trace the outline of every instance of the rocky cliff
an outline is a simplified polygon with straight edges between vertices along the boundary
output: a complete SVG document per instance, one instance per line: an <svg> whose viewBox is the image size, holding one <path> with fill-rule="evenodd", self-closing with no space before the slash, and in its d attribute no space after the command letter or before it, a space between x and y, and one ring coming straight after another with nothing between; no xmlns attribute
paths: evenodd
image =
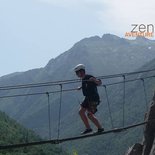
<svg viewBox="0 0 155 155"><path fill-rule="evenodd" d="M127 155L155 155L155 146L154 142L155 136L155 93L154 96L153 96L151 105L148 111L145 116L145 119L144 119L147 123L144 128L144 134L143 138L142 143L138 143L134 144L131 148L130 147L126 154Z"/></svg>

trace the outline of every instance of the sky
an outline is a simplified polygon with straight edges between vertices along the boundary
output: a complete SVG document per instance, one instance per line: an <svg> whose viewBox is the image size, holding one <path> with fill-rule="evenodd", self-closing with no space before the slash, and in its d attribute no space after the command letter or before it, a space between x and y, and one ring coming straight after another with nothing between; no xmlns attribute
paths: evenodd
<svg viewBox="0 0 155 155"><path fill-rule="evenodd" d="M125 33L131 31L131 24L151 24L155 25L155 0L83 0L0 0L0 76L16 72L26 71L31 69L43 67L47 64L49 60L56 57L69 49L77 42L84 38L97 35L102 37L102 35L107 33L114 34L121 37L124 37Z"/></svg>

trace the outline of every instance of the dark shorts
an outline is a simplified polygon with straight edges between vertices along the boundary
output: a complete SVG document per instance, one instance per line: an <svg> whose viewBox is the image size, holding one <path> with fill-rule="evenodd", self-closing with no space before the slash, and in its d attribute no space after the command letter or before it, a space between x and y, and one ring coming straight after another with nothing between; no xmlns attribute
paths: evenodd
<svg viewBox="0 0 155 155"><path fill-rule="evenodd" d="M85 98L81 104L82 107L88 110L88 112L90 112L94 114L97 112L97 106L99 105L100 101L98 100L93 99L86 97Z"/></svg>

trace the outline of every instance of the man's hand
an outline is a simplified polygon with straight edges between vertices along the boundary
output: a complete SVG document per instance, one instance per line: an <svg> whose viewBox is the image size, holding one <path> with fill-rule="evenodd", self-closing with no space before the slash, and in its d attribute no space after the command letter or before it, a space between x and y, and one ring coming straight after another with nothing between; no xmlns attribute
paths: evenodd
<svg viewBox="0 0 155 155"><path fill-rule="evenodd" d="M95 83L98 85L98 86L102 84L102 81L99 79L94 78L96 77L92 77L88 80Z"/></svg>
<svg viewBox="0 0 155 155"><path fill-rule="evenodd" d="M82 88L82 86L80 86L76 89L79 90L83 89Z"/></svg>

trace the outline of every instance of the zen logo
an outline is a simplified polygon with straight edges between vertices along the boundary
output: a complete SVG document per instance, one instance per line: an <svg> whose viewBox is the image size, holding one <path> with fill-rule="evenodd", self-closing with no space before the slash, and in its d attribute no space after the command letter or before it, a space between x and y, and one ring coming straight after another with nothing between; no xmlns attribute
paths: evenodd
<svg viewBox="0 0 155 155"><path fill-rule="evenodd" d="M131 31L130 32L126 32L125 35L125 37L136 37L140 36L147 37L154 37L154 25L152 24L131 24Z"/></svg>
<svg viewBox="0 0 155 155"><path fill-rule="evenodd" d="M132 26L131 24L132 28L131 32L134 33L139 32L144 33L145 32L154 33L154 25L152 24L145 25L143 24L137 25L139 24L132 24Z"/></svg>

